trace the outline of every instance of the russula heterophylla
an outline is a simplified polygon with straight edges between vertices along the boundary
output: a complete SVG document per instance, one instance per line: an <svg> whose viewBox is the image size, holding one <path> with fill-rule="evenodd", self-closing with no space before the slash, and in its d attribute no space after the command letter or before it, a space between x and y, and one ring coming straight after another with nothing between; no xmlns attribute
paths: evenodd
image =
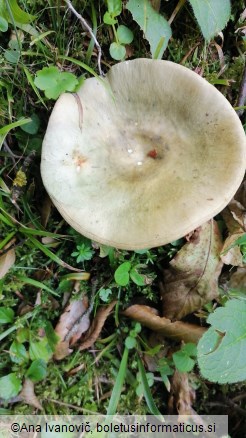
<svg viewBox="0 0 246 438"><path fill-rule="evenodd" d="M115 64L103 79L92 78L85 80L76 95L66 93L59 98L52 112L43 144L41 170L44 184L53 202L66 221L80 233L100 243L124 249L140 249L154 247L169 243L185 235L220 212L230 201L243 179L246 163L245 134L237 115L225 97L213 86L197 74L182 66L164 60L136 59Z"/></svg>

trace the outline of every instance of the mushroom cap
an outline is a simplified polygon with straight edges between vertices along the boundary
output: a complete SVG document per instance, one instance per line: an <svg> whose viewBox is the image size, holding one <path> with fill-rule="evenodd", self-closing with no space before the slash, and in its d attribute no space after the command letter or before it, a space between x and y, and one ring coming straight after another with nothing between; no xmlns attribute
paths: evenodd
<svg viewBox="0 0 246 438"><path fill-rule="evenodd" d="M164 60L136 59L115 64L103 79L92 78L85 80L77 94L63 94L56 103L50 118L42 149L41 173L45 187L56 207L68 223L80 233L100 243L124 249L140 249L154 247L169 243L185 235L220 212L230 201L242 181L246 166L246 148L244 131L236 113L222 94L199 75L180 65Z"/></svg>

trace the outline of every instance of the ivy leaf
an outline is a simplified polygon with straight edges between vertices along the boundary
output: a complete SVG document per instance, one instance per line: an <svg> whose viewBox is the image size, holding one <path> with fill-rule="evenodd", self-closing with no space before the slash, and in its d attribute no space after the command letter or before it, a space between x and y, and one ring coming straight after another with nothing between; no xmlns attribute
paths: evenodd
<svg viewBox="0 0 246 438"><path fill-rule="evenodd" d="M1 398L2 398L6 400L14 397L20 392L21 388L21 380L17 377L15 373L11 373L7 375L1 378L0 378Z"/></svg>
<svg viewBox="0 0 246 438"><path fill-rule="evenodd" d="M129 272L131 268L131 263L129 262L123 262L116 270L114 276L116 283L121 286L125 286L129 283L130 275L129 277Z"/></svg>
<svg viewBox="0 0 246 438"><path fill-rule="evenodd" d="M201 29L201 31L205 39L209 41L223 29L226 25L230 17L231 11L231 7L230 0L208 0L204 1L196 0L189 0L193 10L195 16Z"/></svg>
<svg viewBox="0 0 246 438"><path fill-rule="evenodd" d="M36 359L38 360L34 360L28 369L25 375L26 377L30 379L34 382L37 382L44 379L46 377L47 371L47 366L44 360L40 359Z"/></svg>
<svg viewBox="0 0 246 438"><path fill-rule="evenodd" d="M144 33L145 38L148 40L153 58L157 59L161 59L165 49L171 36L171 29L169 24L165 18L161 15L153 8L148 0L129 0L126 7L131 13L134 19L140 27Z"/></svg>
<svg viewBox="0 0 246 438"><path fill-rule="evenodd" d="M224 307L217 308L214 313L210 314L206 321L212 325L205 333L200 340L198 344L198 363L203 376L213 382L217 382L221 384L239 382L246 379L246 369L245 365L246 361L246 302L235 299L227 302Z"/></svg>
<svg viewBox="0 0 246 438"><path fill-rule="evenodd" d="M77 85L78 85L78 81L74 74L67 72L60 72L58 68L54 66L45 67L37 72L37 75L34 81L36 87L44 91L47 98L53 99L57 99L60 95L66 91L70 91L70 92L74 91Z"/></svg>
<svg viewBox="0 0 246 438"><path fill-rule="evenodd" d="M126 51L125 46L115 42L114 42L112 43L111 43L109 51L112 58L116 60L122 60L125 56L126 55Z"/></svg>

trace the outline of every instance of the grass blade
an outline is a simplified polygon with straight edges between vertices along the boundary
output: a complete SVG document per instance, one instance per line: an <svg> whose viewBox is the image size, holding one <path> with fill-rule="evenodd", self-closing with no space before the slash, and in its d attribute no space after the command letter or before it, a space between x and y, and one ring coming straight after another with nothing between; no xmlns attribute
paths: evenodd
<svg viewBox="0 0 246 438"><path fill-rule="evenodd" d="M144 396L148 407L152 415L162 416L155 403L150 390L147 379L145 370L141 360L139 356L138 357L137 359L139 372L141 378L141 382L143 386L144 392Z"/></svg>
<svg viewBox="0 0 246 438"><path fill-rule="evenodd" d="M124 351L120 365L119 371L116 379L114 387L112 392L107 410L107 415L115 415L119 401L122 389L122 388L125 378L127 368L127 364L129 351L127 347L125 347Z"/></svg>

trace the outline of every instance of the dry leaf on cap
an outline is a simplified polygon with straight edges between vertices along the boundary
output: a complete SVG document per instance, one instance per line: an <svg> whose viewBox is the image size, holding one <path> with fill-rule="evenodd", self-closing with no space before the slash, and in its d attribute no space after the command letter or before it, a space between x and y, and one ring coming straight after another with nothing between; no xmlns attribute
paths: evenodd
<svg viewBox="0 0 246 438"><path fill-rule="evenodd" d="M190 386L187 373L181 373L177 369L171 379L171 395L169 399L168 406L170 413L174 413L177 411L179 415L195 415L196 413L192 407L192 404L195 400L195 392Z"/></svg>
<svg viewBox="0 0 246 438"><path fill-rule="evenodd" d="M72 345L80 338L83 333L87 331L90 325L89 312L87 312L88 306L88 301L87 297L82 297L84 298L77 301L72 301L65 309L59 320L59 321L55 329L56 334L59 336L60 340L57 344L54 355L55 359L60 360L72 353L73 350L69 348L71 344Z"/></svg>
<svg viewBox="0 0 246 438"><path fill-rule="evenodd" d="M183 322L180 321L172 322L168 319L164 317L161 317L156 314L155 310L148 306L140 305L135 304L129 307L122 313L126 316L129 317L156 332L162 333L165 336L174 340L182 340L187 343L192 342L197 343L203 334L206 330L206 329L196 325Z"/></svg>
<svg viewBox="0 0 246 438"><path fill-rule="evenodd" d="M15 261L15 253L14 249L11 249L1 256L0 254L0 279L1 279L6 275L10 268L14 265Z"/></svg>
<svg viewBox="0 0 246 438"><path fill-rule="evenodd" d="M116 300L111 303L108 306L99 308L88 332L82 343L79 348L79 350L84 350L90 348L98 338L101 331L107 318L111 312L117 302Z"/></svg>
<svg viewBox="0 0 246 438"><path fill-rule="evenodd" d="M36 408L41 410L43 409L34 391L34 383L29 379L25 379L22 389L19 395L19 396L23 402L35 407Z"/></svg>
<svg viewBox="0 0 246 438"><path fill-rule="evenodd" d="M164 269L164 280L161 286L161 292L163 303L163 315L170 319L180 319L200 308L205 304L218 296L218 280L223 264L220 259L220 254L222 246L222 242L219 230L216 222L212 220L200 226L199 236L184 245L171 262L169 269Z"/></svg>

